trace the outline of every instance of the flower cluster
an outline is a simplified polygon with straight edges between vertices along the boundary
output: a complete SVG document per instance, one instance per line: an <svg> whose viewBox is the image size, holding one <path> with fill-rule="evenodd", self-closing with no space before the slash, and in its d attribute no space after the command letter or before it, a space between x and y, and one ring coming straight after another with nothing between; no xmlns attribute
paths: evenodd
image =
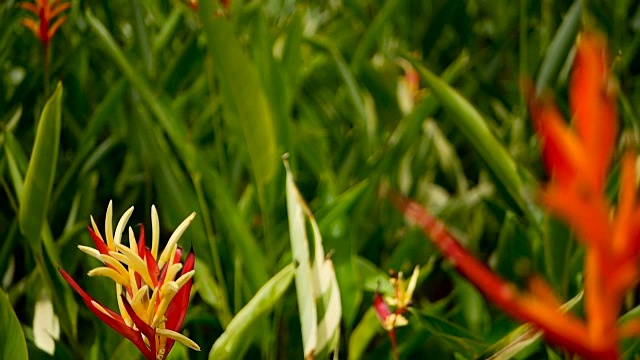
<svg viewBox="0 0 640 360"><path fill-rule="evenodd" d="M57 31L67 18L66 16L60 16L54 22L54 18L70 7L72 3L68 2L60 3L60 0L54 0L50 2L47 0L36 0L35 3L27 2L20 3L21 7L31 12L37 17L37 21L31 18L27 18L23 19L22 24L27 28L33 32L36 37L40 40L45 48L47 48L51 40Z"/></svg>
<svg viewBox="0 0 640 360"><path fill-rule="evenodd" d="M388 332L392 345L395 358L398 359L397 346L395 335L395 328L405 326L409 323L407 319L404 315L412 305L412 301L413 293L415 289L420 271L419 266L416 266L408 283L403 277L403 272L391 275L390 281L394 291L394 296L383 296L377 291L374 297L373 306L375 311L384 329ZM394 311L390 311L393 306Z"/></svg>
<svg viewBox="0 0 640 360"><path fill-rule="evenodd" d="M442 222L433 217L429 212L410 200L396 195L391 198L408 219L416 222L460 272L484 293L486 297L511 315L540 329L548 340L586 359L616 359L620 357L617 345L619 339L640 334L640 321L617 322L624 295L637 284L640 273L640 205L637 200L636 154L628 149L621 159L620 185L617 206L611 204L605 192L605 183L614 151L618 129L613 87L608 70L606 41L596 33L586 32L579 37L570 88L570 105L574 117L573 126L567 125L557 107L548 96L536 97L530 85L528 89L529 105L536 130L541 140L545 164L551 175L551 181L541 192L542 204L551 212L569 224L586 248L584 271L585 319L560 309L561 302L550 287L539 276L531 280L529 292L522 292L501 278L464 249Z"/></svg>
<svg viewBox="0 0 640 360"><path fill-rule="evenodd" d="M155 206L151 207L152 223L152 238L150 250L145 244L144 227L140 226L140 234L137 241L130 226L128 230L129 240L128 246L121 243L126 224L133 211L133 207L129 208L120 219L114 234L112 218L112 203L110 202L107 211L105 226L105 241L92 216L89 231L96 247L79 246L80 250L102 262L104 266L89 271L88 276L106 276L116 283L116 293L120 314L101 305L85 292L68 273L60 269L62 276L82 298L91 311L109 326L135 344L147 359L162 360L167 356L176 341L195 350L201 350L197 344L179 332L184 320L188 305L195 263L195 254L190 252L182 263L182 249L176 244L195 216L194 212L182 222L171 236L164 250L158 255L160 232L158 215Z"/></svg>

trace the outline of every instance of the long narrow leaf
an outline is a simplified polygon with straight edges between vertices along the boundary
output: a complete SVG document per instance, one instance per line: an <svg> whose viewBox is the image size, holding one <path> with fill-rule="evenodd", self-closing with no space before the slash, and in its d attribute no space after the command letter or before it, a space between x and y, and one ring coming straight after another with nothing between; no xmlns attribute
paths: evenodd
<svg viewBox="0 0 640 360"><path fill-rule="evenodd" d="M38 126L33 150L26 175L23 190L21 196L19 217L21 230L31 246L36 246L39 240L42 226L45 221L56 168L60 137L61 121L61 114L62 86L60 82L54 93L44 107Z"/></svg>
<svg viewBox="0 0 640 360"><path fill-rule="evenodd" d="M561 25L547 50L538 74L536 84L536 93L539 93L551 84L552 79L556 79L571 49L575 43L575 39L580 23L580 16L582 12L582 0L575 0L573 4L567 13Z"/></svg>
<svg viewBox="0 0 640 360"><path fill-rule="evenodd" d="M201 4L201 13L210 53L214 60L217 77L221 85L222 95L228 100L225 104L231 112L237 116L240 123L251 162L252 171L260 192L269 179L275 174L278 157L276 149L276 140L271 110L268 103L257 71L253 63L249 61L243 53L240 43L234 33L231 22L223 17L212 17L213 11L211 2L204 0Z"/></svg>
<svg viewBox="0 0 640 360"><path fill-rule="evenodd" d="M483 159L507 191L512 200L516 203L522 213L530 215L529 206L522 193L523 184L518 174L515 162L499 140L494 136L482 115L469 101L444 81L420 64L412 57L406 57L419 72L422 78L440 101L442 105L454 115L452 119L463 134Z"/></svg>
<svg viewBox="0 0 640 360"><path fill-rule="evenodd" d="M219 360L230 359L237 355L236 351L243 345L246 340L244 336L247 330L256 324L259 319L276 305L281 297L288 288L293 279L295 268L294 264L290 264L284 268L267 282L246 305L233 319L229 324L224 332L215 342L209 354L209 360Z"/></svg>

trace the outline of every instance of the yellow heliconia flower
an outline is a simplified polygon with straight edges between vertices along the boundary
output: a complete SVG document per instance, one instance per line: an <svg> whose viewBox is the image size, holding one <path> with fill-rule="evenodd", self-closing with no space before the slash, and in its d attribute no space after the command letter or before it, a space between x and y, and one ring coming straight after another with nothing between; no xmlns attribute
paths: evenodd
<svg viewBox="0 0 640 360"><path fill-rule="evenodd" d="M127 223L133 211L133 207L129 208L118 221L115 232L113 232L113 217L112 202L109 202L105 223L105 241L92 216L89 231L97 248L79 246L80 250L102 262L104 266L89 271L88 276L104 276L114 280L120 315L106 308L91 298L64 270L60 269L61 274L83 299L88 308L108 325L135 344L148 360L162 360L167 356L176 341L195 350L201 350L196 343L178 332L184 321L188 304L195 263L195 255L191 250L183 263L181 261L182 249L176 244L196 215L193 213L182 222L172 235L162 253L158 257L158 248L160 233L158 215L155 206L151 207L152 225L152 242L151 249L145 246L144 227L142 227L137 241L131 227L128 228L129 246L123 245L121 241Z"/></svg>

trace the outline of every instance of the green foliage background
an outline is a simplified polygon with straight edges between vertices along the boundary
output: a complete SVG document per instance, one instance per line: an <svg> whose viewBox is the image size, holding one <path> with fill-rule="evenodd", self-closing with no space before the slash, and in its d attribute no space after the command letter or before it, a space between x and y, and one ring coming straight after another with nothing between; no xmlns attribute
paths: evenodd
<svg viewBox="0 0 640 360"><path fill-rule="evenodd" d="M158 206L164 239L193 210L199 214L180 243L198 254L194 296L185 323L186 333L204 349L199 354L176 346L171 357L203 359L235 316L272 277L291 262L282 154L287 153L298 186L318 220L326 251L331 250L343 304L339 354L341 358L391 359L391 343L370 308L375 290L388 291L387 270L410 272L416 264L423 266L408 327L398 329L400 358L474 359L487 357L514 340L502 339L518 326L493 307L448 265L419 231L412 229L378 192L382 182L422 203L451 226L466 247L503 276L523 287L531 273L542 274L567 301L581 291L582 251L565 225L547 217L536 204L536 188L546 179L519 86L521 75L532 78L539 89L554 88L560 107L567 111L566 91L574 44L579 28L595 28L607 35L620 91L620 121L627 144L639 143L640 5L632 1L432 0L231 1L227 12L216 1L201 1L198 13L176 0L89 1L73 0L67 21L52 40L51 79L45 79L41 43L19 22L29 14L12 1L0 3L0 267L3 291L2 314L10 303L25 335L30 359L105 359L137 356L133 347L95 318L57 275L56 265L68 270L98 301L117 309L110 280L84 276L97 263L77 251L77 244L92 245L86 230L91 213L101 228L107 204L112 198L117 218L131 205L137 207L129 224L150 223L150 204ZM295 359L304 356L295 290L292 286L248 325L234 356L242 358ZM36 348L33 342L34 306L43 288L48 289L63 332L52 357ZM402 107L409 98L398 91L410 61L422 76L422 88L412 107ZM537 339L523 347L518 358L570 358ZM43 107L59 81L59 120ZM1 320L0 333L18 330L13 317ZM624 312L633 317L639 300L631 293ZM637 340L624 343L625 357L633 358ZM613 168L611 195L615 196L617 174ZM53 177L53 189L46 191L47 178ZM40 163L31 178L26 169Z"/></svg>

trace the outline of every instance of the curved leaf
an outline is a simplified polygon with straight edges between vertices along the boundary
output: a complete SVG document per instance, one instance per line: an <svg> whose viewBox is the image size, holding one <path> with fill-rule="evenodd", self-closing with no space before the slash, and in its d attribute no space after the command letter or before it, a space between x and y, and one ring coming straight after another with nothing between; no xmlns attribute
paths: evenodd
<svg viewBox="0 0 640 360"><path fill-rule="evenodd" d="M229 324L225 331L217 340L214 344L209 354L209 360L231 359L238 355L236 352L246 340L245 333L260 319L262 315L271 310L276 304L287 289L293 279L295 268L294 264L289 264L278 273L272 277L238 313Z"/></svg>

